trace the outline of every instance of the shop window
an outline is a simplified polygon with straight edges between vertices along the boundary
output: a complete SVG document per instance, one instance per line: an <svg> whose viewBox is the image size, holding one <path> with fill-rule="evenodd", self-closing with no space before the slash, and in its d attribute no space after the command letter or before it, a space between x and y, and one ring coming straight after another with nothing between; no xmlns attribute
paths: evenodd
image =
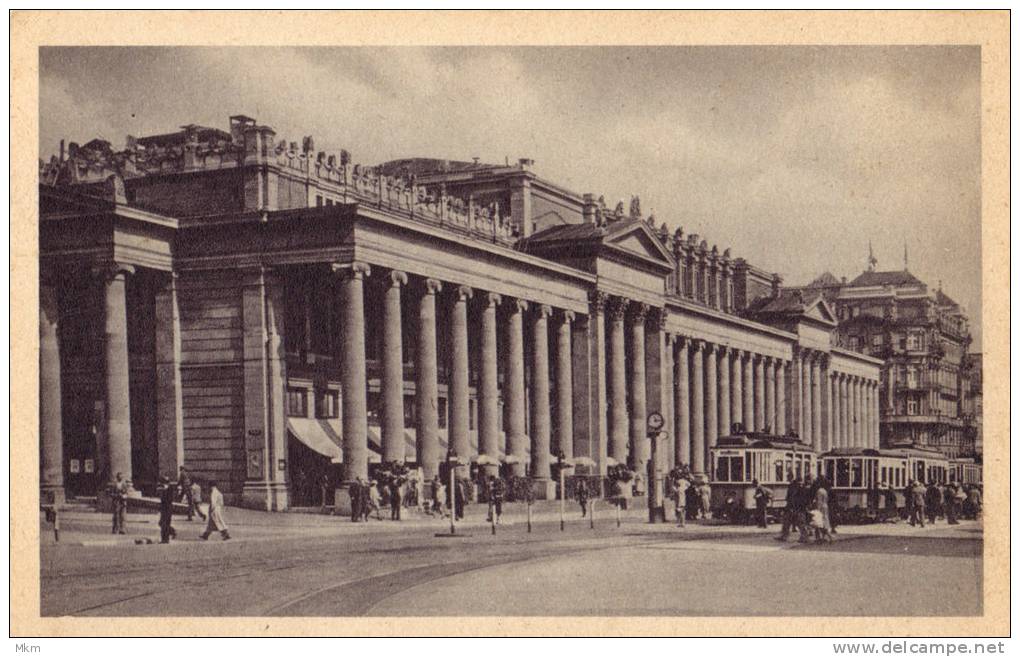
<svg viewBox="0 0 1020 657"><path fill-rule="evenodd" d="M316 417L322 419L332 419L338 417L338 391L328 390L319 392L316 399Z"/></svg>
<svg viewBox="0 0 1020 657"><path fill-rule="evenodd" d="M288 388L286 394L286 412L289 417L307 417L307 390L304 388Z"/></svg>

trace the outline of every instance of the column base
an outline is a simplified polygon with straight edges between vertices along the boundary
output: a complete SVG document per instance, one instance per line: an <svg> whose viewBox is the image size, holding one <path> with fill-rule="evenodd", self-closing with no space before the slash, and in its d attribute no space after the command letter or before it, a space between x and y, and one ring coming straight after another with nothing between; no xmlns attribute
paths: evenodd
<svg viewBox="0 0 1020 657"><path fill-rule="evenodd" d="M240 507L265 511L285 511L288 507L288 490L286 484L279 482L246 482L242 489Z"/></svg>
<svg viewBox="0 0 1020 657"><path fill-rule="evenodd" d="M44 504L57 506L62 505L66 502L65 488L61 485L42 485L40 492L40 503Z"/></svg>
<svg viewBox="0 0 1020 657"><path fill-rule="evenodd" d="M551 479L533 479L531 482L533 495L535 500L550 500L557 499L556 495L557 483Z"/></svg>

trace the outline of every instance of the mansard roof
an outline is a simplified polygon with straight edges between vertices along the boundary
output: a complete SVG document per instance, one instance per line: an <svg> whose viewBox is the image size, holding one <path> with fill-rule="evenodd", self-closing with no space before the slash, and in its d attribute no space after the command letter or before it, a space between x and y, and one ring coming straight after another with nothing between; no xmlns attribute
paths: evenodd
<svg viewBox="0 0 1020 657"><path fill-rule="evenodd" d="M796 288L792 289L781 290L778 296L763 297L755 300L748 308L748 313L752 315L797 317L805 316L828 322L836 322L835 315L821 292L807 288Z"/></svg>
<svg viewBox="0 0 1020 657"><path fill-rule="evenodd" d="M920 286L924 284L907 270L899 271L865 271L850 282L849 287L878 287L887 285L894 286Z"/></svg>

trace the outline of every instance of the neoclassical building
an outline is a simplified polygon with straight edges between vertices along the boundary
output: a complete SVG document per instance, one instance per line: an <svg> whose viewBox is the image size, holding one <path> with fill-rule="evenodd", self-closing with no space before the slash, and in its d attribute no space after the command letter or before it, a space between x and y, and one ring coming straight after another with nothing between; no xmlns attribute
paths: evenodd
<svg viewBox="0 0 1020 657"><path fill-rule="evenodd" d="M532 478L539 496L552 495L551 466L560 454L602 474L613 461L643 469L652 453L645 420L653 410L666 416L666 433L655 451L661 470L683 463L710 475L709 448L736 425L761 432L796 433L815 449L879 443L879 359L834 346L836 315L822 295L782 289L781 280L695 236L642 216L638 199L610 208L593 194L578 195L536 175L529 159L505 165L413 159L366 167L315 150L312 138L288 143L250 117L233 116L228 130L189 125L173 133L128 139L123 151L100 139L71 147L40 166L40 446L43 495L92 496L116 471L126 474L141 491L185 463L202 479L217 479L229 502L274 511L315 502L321 474L337 471L339 484L368 474L372 462L405 460L431 479L451 449L464 460L484 455Z"/></svg>

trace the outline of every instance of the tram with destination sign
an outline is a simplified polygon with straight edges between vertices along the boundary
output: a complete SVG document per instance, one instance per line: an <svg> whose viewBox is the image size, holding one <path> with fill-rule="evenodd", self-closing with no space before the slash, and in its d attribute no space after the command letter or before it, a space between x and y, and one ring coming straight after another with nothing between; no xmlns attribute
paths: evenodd
<svg viewBox="0 0 1020 657"><path fill-rule="evenodd" d="M973 458L958 458L949 460L949 482L960 483L967 485L982 485L982 481L983 469L981 464L976 463Z"/></svg>
<svg viewBox="0 0 1020 657"><path fill-rule="evenodd" d="M713 517L726 518L734 522L747 523L752 522L755 509L753 480L756 480L771 491L772 497L769 514L774 517L785 509L789 483L796 477L802 478L809 473L815 474L817 470L817 454L809 444L802 443L797 435L775 435L758 432L736 431L733 435L720 437L710 450L711 506Z"/></svg>

